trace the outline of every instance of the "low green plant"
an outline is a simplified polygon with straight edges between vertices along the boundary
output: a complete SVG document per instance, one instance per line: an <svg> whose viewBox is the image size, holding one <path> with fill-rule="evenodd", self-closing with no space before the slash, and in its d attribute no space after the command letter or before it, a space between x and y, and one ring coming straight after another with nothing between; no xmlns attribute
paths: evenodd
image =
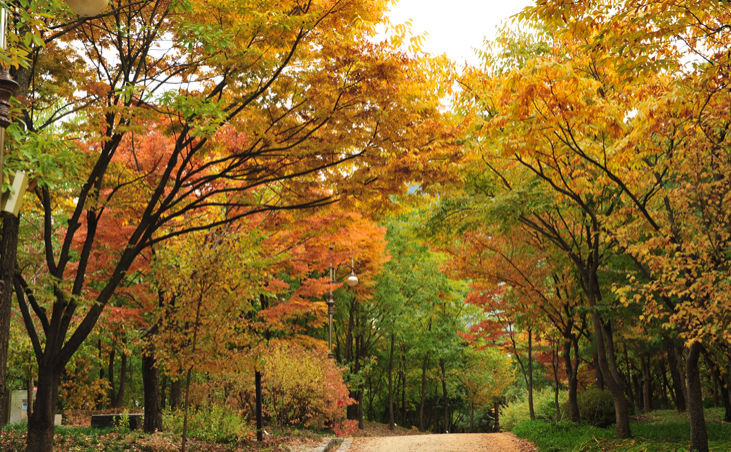
<svg viewBox="0 0 731 452"><path fill-rule="evenodd" d="M216 405L188 411L188 437L204 442L221 443L237 443L251 436L254 431L238 413L230 409ZM178 435L182 435L184 419L182 410L168 412L164 419L164 429Z"/></svg>
<svg viewBox="0 0 731 452"><path fill-rule="evenodd" d="M515 426L521 422L530 420L530 415L528 403L527 392L524 392L520 397L501 410L500 419L500 426L503 431L511 431ZM548 421L556 421L556 410L554 398L554 390L551 388L545 388L534 392L534 411L537 419ZM565 392L559 392L559 404L562 404L566 398Z"/></svg>
<svg viewBox="0 0 731 452"><path fill-rule="evenodd" d="M611 438L614 434L613 430L599 428L585 424L577 425L568 420L555 423L538 421L525 421L518 424L512 430L516 436L527 439L535 444L541 452L576 452L581 451L593 442L595 442L595 438Z"/></svg>

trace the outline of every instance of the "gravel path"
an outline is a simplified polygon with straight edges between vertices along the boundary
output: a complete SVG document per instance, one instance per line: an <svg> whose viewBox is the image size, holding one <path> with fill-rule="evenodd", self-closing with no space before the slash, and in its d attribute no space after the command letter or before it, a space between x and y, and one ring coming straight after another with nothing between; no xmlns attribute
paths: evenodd
<svg viewBox="0 0 731 452"><path fill-rule="evenodd" d="M535 447L525 441L520 440L510 433L494 433L490 434L454 434L378 437L365 437L355 438L350 445L343 444L337 452L531 452L535 451Z"/></svg>

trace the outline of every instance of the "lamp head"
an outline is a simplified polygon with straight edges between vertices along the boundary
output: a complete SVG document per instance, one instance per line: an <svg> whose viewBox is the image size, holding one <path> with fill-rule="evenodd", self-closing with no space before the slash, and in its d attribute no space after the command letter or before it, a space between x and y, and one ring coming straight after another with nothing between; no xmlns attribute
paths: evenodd
<svg viewBox="0 0 731 452"><path fill-rule="evenodd" d="M84 17L93 17L102 13L108 7L108 0L65 0L70 9L79 16Z"/></svg>
<svg viewBox="0 0 731 452"><path fill-rule="evenodd" d="M346 280L346 284L350 287L355 287L358 283L359 281L357 277L354 272L355 271L351 271L351 273Z"/></svg>

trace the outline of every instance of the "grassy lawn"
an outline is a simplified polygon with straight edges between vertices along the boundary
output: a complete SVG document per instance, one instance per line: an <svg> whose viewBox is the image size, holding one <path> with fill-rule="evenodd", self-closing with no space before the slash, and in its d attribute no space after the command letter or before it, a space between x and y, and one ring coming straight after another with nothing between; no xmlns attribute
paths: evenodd
<svg viewBox="0 0 731 452"><path fill-rule="evenodd" d="M668 410L663 410L640 416L631 426L633 438L628 440L614 440L614 427L603 429L583 424L574 426L569 420L556 423L547 423L543 421L529 421L518 424L512 431L519 437L528 439L538 446L540 452L602 452L606 451L627 452L686 452L688 448L689 425L686 414ZM706 413L710 449L715 452L724 452L731 451L731 424L721 423L723 409L710 409Z"/></svg>

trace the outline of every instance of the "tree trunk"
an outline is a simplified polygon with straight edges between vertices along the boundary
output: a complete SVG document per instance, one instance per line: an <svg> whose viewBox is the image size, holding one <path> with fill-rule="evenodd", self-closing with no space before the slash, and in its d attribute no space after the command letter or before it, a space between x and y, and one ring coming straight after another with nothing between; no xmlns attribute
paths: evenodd
<svg viewBox="0 0 731 452"><path fill-rule="evenodd" d="M257 441L263 441L263 421L262 398L262 376L260 371L256 369L255 374L255 387L256 409L255 418L256 416Z"/></svg>
<svg viewBox="0 0 731 452"><path fill-rule="evenodd" d="M422 369L421 393L419 413L419 429L421 432L425 432L424 415L426 384L426 375L428 363L429 352L427 352L424 357Z"/></svg>
<svg viewBox="0 0 731 452"><path fill-rule="evenodd" d="M643 387L642 391L643 395L643 409L644 413L648 413L653 410L652 403L652 392L651 379L650 356L644 356L640 358L642 367L643 375Z"/></svg>
<svg viewBox="0 0 731 452"><path fill-rule="evenodd" d="M731 381L728 374L724 374L721 379L722 393L722 398L725 410L724 422L731 422Z"/></svg>
<svg viewBox="0 0 731 452"><path fill-rule="evenodd" d="M142 370L144 398L144 424L143 429L145 433L154 433L163 429L162 420L162 413L159 389L159 372L154 355L154 349L150 346L142 358Z"/></svg>
<svg viewBox="0 0 731 452"><path fill-rule="evenodd" d="M677 410L680 412L686 411L686 392L684 380L684 375L680 371L680 366L678 362L675 348L669 340L667 340L666 349L673 387L673 391L675 395L675 402Z"/></svg>
<svg viewBox="0 0 731 452"><path fill-rule="evenodd" d="M532 360L532 329L529 329L528 332L528 382L528 399L530 419L535 421L535 414L533 398L533 383Z"/></svg>
<svg viewBox="0 0 731 452"><path fill-rule="evenodd" d="M440 366L442 374L442 386L444 398L444 432L449 434L450 426L449 408L448 401L448 396L446 378L445 359L440 359Z"/></svg>
<svg viewBox="0 0 731 452"><path fill-rule="evenodd" d="M179 379L171 381L170 389L171 393L170 394L170 406L172 410L176 410L180 408L182 401L182 379L178 378Z"/></svg>
<svg viewBox="0 0 731 452"><path fill-rule="evenodd" d="M406 425L407 408L406 401L406 373L404 369L402 372L402 393L401 391L402 399L401 407L402 419L402 426L405 427Z"/></svg>
<svg viewBox="0 0 731 452"><path fill-rule="evenodd" d="M678 372L683 378L680 379L680 385L685 402L686 408L681 411L686 411L688 403L689 396L687 378L687 372L685 366L686 360L687 358L684 354L684 350L679 347L675 346L674 349L674 353L678 366Z"/></svg>
<svg viewBox="0 0 731 452"><path fill-rule="evenodd" d="M121 408L123 404L124 396L126 387L127 361L127 354L123 351L120 360L120 370L119 387L112 405L113 408ZM162 394L162 398L160 396L161 392L158 392L158 398L161 398L160 405L160 409L164 408L163 398L164 400L164 391ZM126 347L126 336L123 340L123 343ZM109 369L113 372L113 368Z"/></svg>
<svg viewBox="0 0 731 452"><path fill-rule="evenodd" d="M598 360L598 355L595 349L593 359L593 365L595 373L596 385L599 390L605 390L605 382L602 371L599 365Z"/></svg>
<svg viewBox="0 0 731 452"><path fill-rule="evenodd" d="M580 423L580 413L578 405L578 399L577 395L578 389L578 359L576 360L577 365L575 369L570 358L572 342L565 340L563 346L563 354L564 362L568 379L568 397L572 423ZM577 346L578 344L578 338L574 342L575 350L574 348L577 359L579 354Z"/></svg>
<svg viewBox="0 0 731 452"><path fill-rule="evenodd" d="M113 403L116 399L114 365L116 354L116 348L114 343L113 343L109 353L108 372L108 379L110 387L110 402ZM101 341L100 339L99 345L100 361L101 359ZM100 368L100 374L103 373ZM100 375L100 378L103 378L103 375Z"/></svg>
<svg viewBox="0 0 731 452"><path fill-rule="evenodd" d="M160 393L161 395L161 406L163 410L166 408L167 388L168 382L168 378L167 374L163 374L162 377Z"/></svg>
<svg viewBox="0 0 731 452"><path fill-rule="evenodd" d="M30 452L51 452L53 449L54 427L55 414L58 392L58 388L60 381L60 370L54 373L52 368L42 361L39 365L38 386L38 390L36 400L36 408L33 412L28 425L27 446L26 450Z"/></svg>
<svg viewBox="0 0 731 452"><path fill-rule="evenodd" d="M389 421L389 429L394 431L395 427L394 413L393 400L393 361L395 338L395 333L392 333L391 338L389 361L388 374L388 399Z"/></svg>
<svg viewBox="0 0 731 452"><path fill-rule="evenodd" d="M692 344L687 351L686 363L686 374L688 390L688 410L690 425L690 450L697 452L709 452L708 442L704 414L702 396L702 389L699 363L699 359L702 348L701 344L697 342Z"/></svg>
<svg viewBox="0 0 731 452"><path fill-rule="evenodd" d="M0 255L0 277L2 281L0 288L0 410L0 419L10 419L6 412L8 391L6 385L6 379L11 316L12 312L12 297L18 240L19 219L11 214L3 212L2 217L3 222Z"/></svg>
<svg viewBox="0 0 731 452"><path fill-rule="evenodd" d="M604 325L597 311L593 310L591 315L595 333L595 338L597 349L597 357L608 388L612 394L615 409L616 427L615 435L617 439L625 439L631 437L631 432L629 422L629 412L623 389L621 383L621 378L616 367L616 358L614 352L614 347L611 328ZM596 308L595 302L590 302L591 306ZM594 297L589 297L591 301Z"/></svg>
<svg viewBox="0 0 731 452"><path fill-rule="evenodd" d="M719 378L718 373L715 367L712 363L709 363L711 370L711 377L713 384L713 391L712 396L713 404L714 408L718 408L720 406L719 393Z"/></svg>

